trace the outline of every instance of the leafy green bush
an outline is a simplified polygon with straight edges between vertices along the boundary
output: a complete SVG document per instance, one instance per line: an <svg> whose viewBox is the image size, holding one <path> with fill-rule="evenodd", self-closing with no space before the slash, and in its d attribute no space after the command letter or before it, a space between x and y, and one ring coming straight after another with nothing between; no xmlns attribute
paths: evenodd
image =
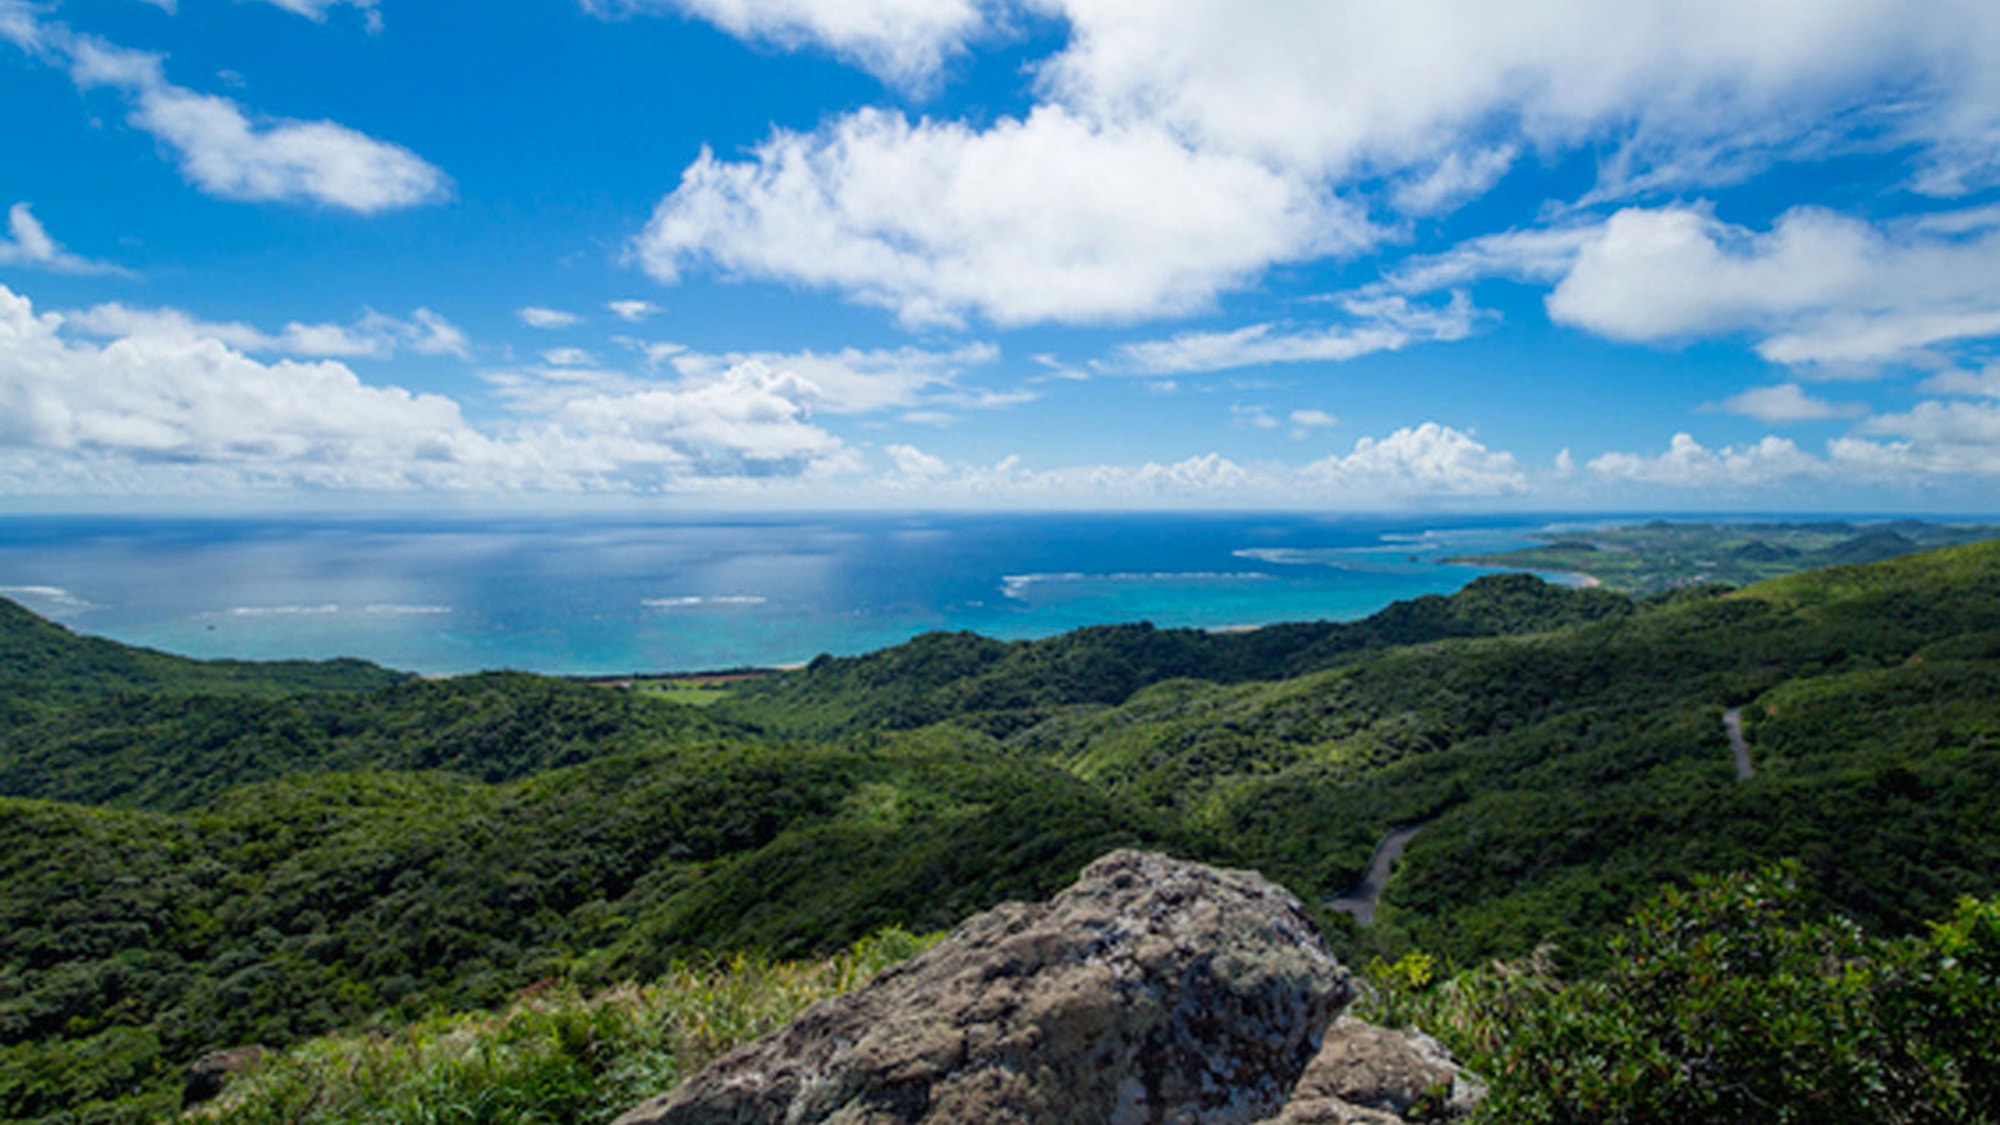
<svg viewBox="0 0 2000 1125"><path fill-rule="evenodd" d="M1668 890L1636 914L1612 940L1610 968L1599 977L1561 985L1544 956L1525 965L1497 965L1436 982L1419 958L1370 965L1374 1015L1419 1025L1441 1036L1493 1084L1483 1116L1495 1122L1928 1123L1992 1121L2000 1106L2000 901L1967 900L1925 937L1874 939L1843 918L1809 912L1793 864L1753 874L1698 880L1693 890Z"/></svg>

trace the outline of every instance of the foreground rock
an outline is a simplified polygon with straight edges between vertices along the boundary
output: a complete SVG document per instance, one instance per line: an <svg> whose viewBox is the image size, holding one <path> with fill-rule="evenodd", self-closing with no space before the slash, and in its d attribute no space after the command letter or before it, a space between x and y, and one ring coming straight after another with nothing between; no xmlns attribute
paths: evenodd
<svg viewBox="0 0 2000 1125"><path fill-rule="evenodd" d="M1480 1081L1462 1072L1445 1049L1433 1039L1416 1032L1387 1030L1344 1015L1327 1030L1322 1047L1299 1081L1282 1113L1270 1118L1267 1125L1339 1125L1449 1120L1465 1116L1485 1095Z"/></svg>
<svg viewBox="0 0 2000 1125"><path fill-rule="evenodd" d="M1252 1123L1279 1111L1320 1046L1322 1032L1351 997L1351 980L1328 952L1300 903L1290 893L1254 874L1219 870L1147 853L1116 852L1089 866L1075 886L1042 905L1007 904L971 919L941 943L854 993L815 1005L782 1031L727 1055L677 1089L622 1116L617 1125L986 1123Z"/></svg>

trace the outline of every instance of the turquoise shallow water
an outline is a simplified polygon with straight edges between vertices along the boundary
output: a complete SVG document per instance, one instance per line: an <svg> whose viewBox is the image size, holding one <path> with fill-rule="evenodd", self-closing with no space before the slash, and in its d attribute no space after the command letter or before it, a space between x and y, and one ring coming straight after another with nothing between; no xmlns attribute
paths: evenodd
<svg viewBox="0 0 2000 1125"><path fill-rule="evenodd" d="M1547 517L1319 518L1295 515L864 515L674 519L314 519L159 520L83 517L0 518L0 594L86 632L200 657L267 658L357 656L428 674L508 667L560 674L609 674L774 665L883 648L930 629L971 630L1006 639L1046 636L1089 624L1148 620L1162 626L1239 627L1283 621L1364 616L1394 600L1456 590L1482 571L1438 561L1449 554L1516 546Z"/></svg>

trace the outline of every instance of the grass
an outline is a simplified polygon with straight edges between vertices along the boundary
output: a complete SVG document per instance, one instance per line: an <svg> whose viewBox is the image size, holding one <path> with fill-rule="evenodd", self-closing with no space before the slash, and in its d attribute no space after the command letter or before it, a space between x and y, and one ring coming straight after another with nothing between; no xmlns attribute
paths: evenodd
<svg viewBox="0 0 2000 1125"><path fill-rule="evenodd" d="M732 693L725 683L710 679L693 678L685 679L634 680L634 689L647 697L693 707L707 707L730 697Z"/></svg>
<svg viewBox="0 0 2000 1125"><path fill-rule="evenodd" d="M745 955L707 965L683 965L648 985L624 985L589 997L560 982L529 988L504 1011L441 1016L392 1031L324 1037L276 1055L234 1081L223 1099L185 1114L183 1120L242 1125L425 1125L456 1121L509 1125L602 1122L679 1082L728 1050L780 1027L808 1005L853 989L936 941L891 928L823 960L790 962Z"/></svg>

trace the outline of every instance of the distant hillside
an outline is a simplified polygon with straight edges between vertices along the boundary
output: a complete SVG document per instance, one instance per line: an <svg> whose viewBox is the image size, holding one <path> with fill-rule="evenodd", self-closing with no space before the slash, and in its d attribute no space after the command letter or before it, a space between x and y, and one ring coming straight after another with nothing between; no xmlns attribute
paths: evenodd
<svg viewBox="0 0 2000 1125"><path fill-rule="evenodd" d="M12 705L16 711L0 711L0 718L28 706L127 692L198 693L264 697L302 691L366 691L406 681L412 677L357 660L261 662L198 661L89 636L79 636L5 598L0 598L0 706Z"/></svg>
<svg viewBox="0 0 2000 1125"><path fill-rule="evenodd" d="M1116 704L1149 685L1178 678L1227 683L1281 679L1328 667L1391 647L1447 639L1533 633L1629 615L1633 603L1609 592L1565 588L1519 574L1480 577L1452 596L1431 595L1393 604L1361 621L1282 624L1243 632L1161 629L1145 624L1092 627L1044 640L1003 643L969 633L929 634L890 649L853 658L822 657L802 670L750 683L715 708L716 714L787 737L824 737L865 729L909 729L949 719L1003 735L1040 720L1056 708L1077 704Z"/></svg>
<svg viewBox="0 0 2000 1125"><path fill-rule="evenodd" d="M1707 583L1742 585L1815 568L1872 563L1919 551L2000 538L2000 525L1939 523L1908 519L1874 523L1835 521L1766 523L1647 522L1582 532L1571 529L1538 535L1542 545L1521 550L1456 558L1453 562L1587 575L1610 588L1640 595Z"/></svg>
<svg viewBox="0 0 2000 1125"><path fill-rule="evenodd" d="M401 681L373 691L304 692L276 697L175 693L101 696L0 730L0 795L173 811L196 807L232 785L326 772L438 770L496 783L618 754L720 738L743 733L694 709L634 693L518 673L490 673L441 681ZM259 665L243 665L247 683L266 683L252 678Z"/></svg>

